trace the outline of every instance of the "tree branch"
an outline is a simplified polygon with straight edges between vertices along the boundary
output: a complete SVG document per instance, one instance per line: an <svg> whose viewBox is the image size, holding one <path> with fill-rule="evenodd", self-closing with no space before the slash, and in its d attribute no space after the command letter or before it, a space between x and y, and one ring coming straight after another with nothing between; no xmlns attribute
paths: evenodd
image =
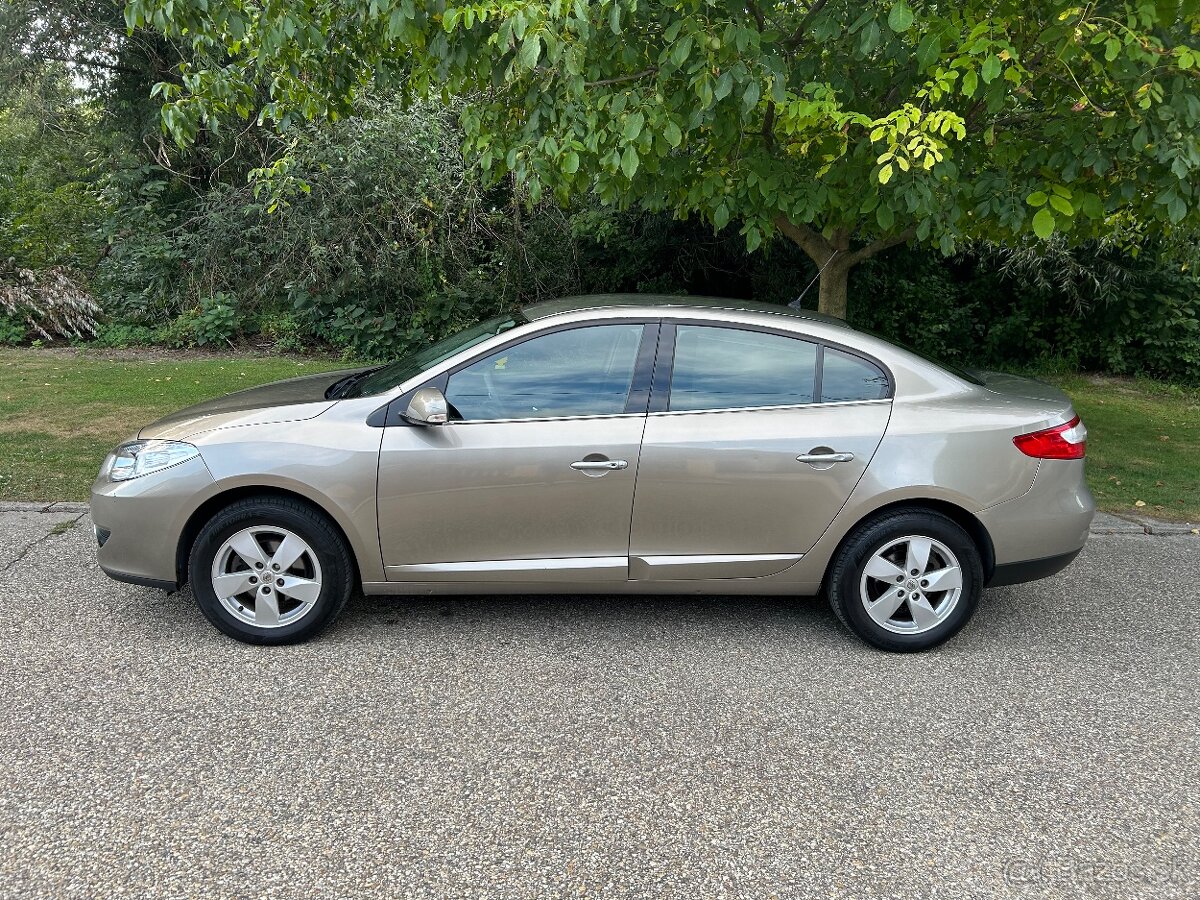
<svg viewBox="0 0 1200 900"><path fill-rule="evenodd" d="M820 233L803 223L794 223L782 214L778 214L773 221L776 228L800 247L815 262L822 266L833 252L833 249L829 243Z"/></svg>
<svg viewBox="0 0 1200 900"><path fill-rule="evenodd" d="M821 11L829 0L816 0L812 4L796 29L791 36L784 40L784 46L790 49L794 49L800 45L804 41L807 30L812 21Z"/></svg>
<svg viewBox="0 0 1200 900"><path fill-rule="evenodd" d="M636 73L590 82L585 82L584 88L598 87L639 80L655 74L659 71L658 67L650 67Z"/></svg>
<svg viewBox="0 0 1200 900"><path fill-rule="evenodd" d="M899 244L906 243L916 235L916 226L911 226L898 233L882 237L851 253L848 261L850 265L854 265L872 257L883 251Z"/></svg>

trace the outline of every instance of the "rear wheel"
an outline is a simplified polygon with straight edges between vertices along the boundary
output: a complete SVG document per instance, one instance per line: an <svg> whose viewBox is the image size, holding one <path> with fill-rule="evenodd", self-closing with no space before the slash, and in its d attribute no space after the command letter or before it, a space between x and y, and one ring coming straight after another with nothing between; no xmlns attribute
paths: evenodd
<svg viewBox="0 0 1200 900"><path fill-rule="evenodd" d="M866 642L888 651L911 652L932 648L952 637L967 623L978 605L983 583L982 563L975 543L963 528L947 517L936 512L912 510L886 514L859 527L844 544L834 561L828 583L830 603L840 620Z"/></svg>
<svg viewBox="0 0 1200 900"><path fill-rule="evenodd" d="M233 503L213 517L200 532L192 548L189 571L193 592L203 613L221 631L240 640L257 644L283 644L304 641L324 628L341 612L353 589L354 568L345 540L325 516L301 502L280 498L252 498Z"/></svg>

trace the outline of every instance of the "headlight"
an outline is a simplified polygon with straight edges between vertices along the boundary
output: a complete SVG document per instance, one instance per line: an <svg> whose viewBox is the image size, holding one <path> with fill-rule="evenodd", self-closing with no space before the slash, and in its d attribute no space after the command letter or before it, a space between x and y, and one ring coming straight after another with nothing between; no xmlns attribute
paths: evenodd
<svg viewBox="0 0 1200 900"><path fill-rule="evenodd" d="M168 440L143 440L124 443L114 451L105 462L104 470L111 481L127 480L171 467L191 459L199 455L199 450L191 444Z"/></svg>

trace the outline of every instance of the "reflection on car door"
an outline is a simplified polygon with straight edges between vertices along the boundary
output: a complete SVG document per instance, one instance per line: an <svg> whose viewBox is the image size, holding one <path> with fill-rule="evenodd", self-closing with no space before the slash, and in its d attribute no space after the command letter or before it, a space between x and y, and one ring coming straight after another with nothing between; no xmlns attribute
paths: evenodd
<svg viewBox="0 0 1200 900"><path fill-rule="evenodd" d="M378 497L381 547L388 580L419 582L625 580L635 477L658 326L643 320L556 329L529 337L452 371L443 388L452 409L452 422L442 427L387 427L381 450Z"/></svg>
<svg viewBox="0 0 1200 900"><path fill-rule="evenodd" d="M783 571L812 547L847 500L880 443L890 415L890 379L875 362L814 342L765 330L698 324L664 325L651 408L643 441L630 543L630 577L639 580L758 577Z"/></svg>

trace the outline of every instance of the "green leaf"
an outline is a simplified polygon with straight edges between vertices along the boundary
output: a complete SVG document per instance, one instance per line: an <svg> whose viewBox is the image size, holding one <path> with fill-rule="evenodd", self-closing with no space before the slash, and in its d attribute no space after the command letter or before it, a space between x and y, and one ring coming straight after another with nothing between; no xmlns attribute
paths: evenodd
<svg viewBox="0 0 1200 900"><path fill-rule="evenodd" d="M1048 209L1043 208L1037 212L1033 218L1032 224L1034 232L1038 238L1045 240L1055 231L1055 219Z"/></svg>
<svg viewBox="0 0 1200 900"><path fill-rule="evenodd" d="M574 174L579 170L580 160L578 153L570 151L563 157L562 166L563 172L567 174Z"/></svg>
<svg viewBox="0 0 1200 900"><path fill-rule="evenodd" d="M721 229L729 222L730 216L729 209L725 203L721 203L714 212L713 219L714 225L717 229Z"/></svg>
<svg viewBox="0 0 1200 900"><path fill-rule="evenodd" d="M663 136L672 148L676 148L682 143L682 133L678 125L673 121L669 121L663 130Z"/></svg>
<svg viewBox="0 0 1200 900"><path fill-rule="evenodd" d="M620 165L623 172L628 179L632 179L638 170L639 164L639 157L634 147L630 145L626 147L621 159Z"/></svg>
<svg viewBox="0 0 1200 900"><path fill-rule="evenodd" d="M753 110L758 103L761 95L760 83L756 80L752 80L747 86L742 96L742 102L743 112L748 114Z"/></svg>
<svg viewBox="0 0 1200 900"><path fill-rule="evenodd" d="M888 24L892 31L898 33L906 31L912 26L914 19L913 11L908 7L907 2L902 1L893 6L889 14L888 20Z"/></svg>
<svg viewBox="0 0 1200 900"><path fill-rule="evenodd" d="M1074 209L1071 202L1056 194L1049 197L1050 206L1062 214L1069 217L1074 215Z"/></svg>
<svg viewBox="0 0 1200 900"><path fill-rule="evenodd" d="M894 212L890 206L885 203L878 206L876 210L876 216L880 229L885 232L890 231L894 224Z"/></svg>
<svg viewBox="0 0 1200 900"><path fill-rule="evenodd" d="M692 48L693 42L691 35L686 35L675 43L671 51L671 62L678 68L682 68L683 64L686 62Z"/></svg>
<svg viewBox="0 0 1200 900"><path fill-rule="evenodd" d="M759 228L751 226L746 230L746 244L747 252L753 252L762 244L762 233Z"/></svg>
<svg viewBox="0 0 1200 900"><path fill-rule="evenodd" d="M984 62L981 68L981 74L985 83L989 84L998 77L1001 71L1001 63L998 57L994 55L989 55Z"/></svg>
<svg viewBox="0 0 1200 900"><path fill-rule="evenodd" d="M621 25L620 20L621 8L618 3L613 2L610 9L610 25L611 31L615 34L621 34Z"/></svg>
<svg viewBox="0 0 1200 900"><path fill-rule="evenodd" d="M919 42L916 52L916 56L919 67L923 70L929 70L941 55L941 39L939 34L928 34Z"/></svg>
<svg viewBox="0 0 1200 900"><path fill-rule="evenodd" d="M965 73L962 80L962 90L964 95L968 97L973 97L977 87L978 79L976 73L973 69L969 69Z"/></svg>
<svg viewBox="0 0 1200 900"><path fill-rule="evenodd" d="M537 35L529 34L522 43L518 56L518 60L521 66L528 70L532 70L536 65L541 53L541 40Z"/></svg>
<svg viewBox="0 0 1200 900"><path fill-rule="evenodd" d="M893 166L889 163L881 168L878 176L880 184L886 185L890 180L893 173Z"/></svg>
<svg viewBox="0 0 1200 900"><path fill-rule="evenodd" d="M1040 207L1045 205L1048 199L1046 194L1041 191L1034 191L1027 196L1026 201L1028 204L1034 207Z"/></svg>
<svg viewBox="0 0 1200 900"><path fill-rule="evenodd" d="M732 76L729 70L725 70L720 76L716 84L714 92L714 96L717 101L723 100L730 92L732 88Z"/></svg>
<svg viewBox="0 0 1200 900"><path fill-rule="evenodd" d="M642 112L635 112L625 118L622 135L625 141L630 142L636 140L641 133L645 120Z"/></svg>

